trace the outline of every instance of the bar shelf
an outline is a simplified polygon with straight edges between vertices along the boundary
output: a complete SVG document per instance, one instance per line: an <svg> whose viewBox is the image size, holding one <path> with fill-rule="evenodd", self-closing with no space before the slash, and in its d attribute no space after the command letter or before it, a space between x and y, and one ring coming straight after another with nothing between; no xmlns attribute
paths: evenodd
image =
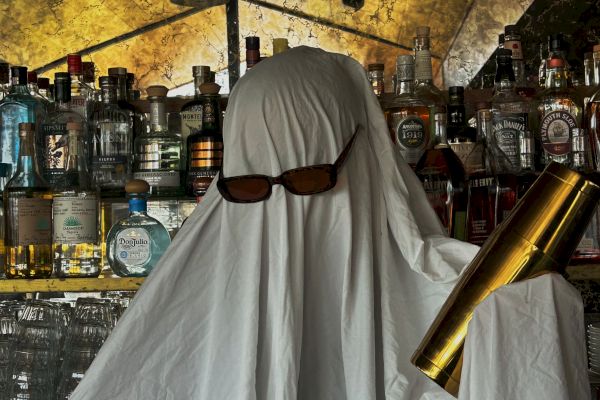
<svg viewBox="0 0 600 400"><path fill-rule="evenodd" d="M126 278L105 277L101 278L65 278L35 279L0 279L0 294L17 293L52 292L91 292L114 291L137 291L144 281L144 278Z"/></svg>

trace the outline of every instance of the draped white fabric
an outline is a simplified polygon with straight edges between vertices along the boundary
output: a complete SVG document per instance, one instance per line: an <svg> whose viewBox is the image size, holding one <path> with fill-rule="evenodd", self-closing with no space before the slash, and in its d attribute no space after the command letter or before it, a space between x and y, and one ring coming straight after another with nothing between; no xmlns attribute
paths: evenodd
<svg viewBox="0 0 600 400"><path fill-rule="evenodd" d="M408 362L463 267L471 260L479 248L446 237L415 175L393 147L381 109L360 65L349 57L301 46L261 62L238 82L229 101L224 127L225 154L224 176L258 173L274 176L292 168L334 162L358 126L359 132L334 189L312 196L295 196L276 184L269 200L251 204L234 204L224 200L213 183L201 204L189 218L105 344L74 395L72 400L165 400L309 400L452 399Z"/></svg>
<svg viewBox="0 0 600 400"><path fill-rule="evenodd" d="M582 302L579 292L557 274L548 274L533 279L501 287L485 299L476 309L469 326L465 346L459 400L479 400L483 399L506 400L590 400L590 389L588 377Z"/></svg>

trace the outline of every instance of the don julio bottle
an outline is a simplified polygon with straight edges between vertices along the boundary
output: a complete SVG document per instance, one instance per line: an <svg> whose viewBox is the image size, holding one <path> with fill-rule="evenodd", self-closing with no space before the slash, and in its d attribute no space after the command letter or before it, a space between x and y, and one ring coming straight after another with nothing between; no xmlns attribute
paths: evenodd
<svg viewBox="0 0 600 400"><path fill-rule="evenodd" d="M125 189L129 198L129 216L117 222L108 233L107 242L107 253L108 261L114 273L120 276L147 276L159 260L171 241L168 231L159 221L147 215L147 199L150 186L144 180L133 180L127 183Z"/></svg>

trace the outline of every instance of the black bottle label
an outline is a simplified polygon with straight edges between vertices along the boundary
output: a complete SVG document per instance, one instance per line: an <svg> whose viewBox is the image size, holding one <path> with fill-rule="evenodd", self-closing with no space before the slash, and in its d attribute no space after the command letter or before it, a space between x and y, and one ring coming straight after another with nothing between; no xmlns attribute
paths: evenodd
<svg viewBox="0 0 600 400"><path fill-rule="evenodd" d="M540 133L543 147L545 152L557 156L567 155L571 150L571 141L572 129L577 128L577 123L575 117L567 111L553 111L543 116L540 126Z"/></svg>
<svg viewBox="0 0 600 400"><path fill-rule="evenodd" d="M520 139L524 134L527 129L527 114L499 113L494 113L493 118L493 133L499 148L504 152L511 163L514 167L518 167L520 164L519 143Z"/></svg>
<svg viewBox="0 0 600 400"><path fill-rule="evenodd" d="M424 147L426 138L425 131L425 125L421 118L414 116L409 116L399 121L396 130L397 139L402 148L416 149Z"/></svg>

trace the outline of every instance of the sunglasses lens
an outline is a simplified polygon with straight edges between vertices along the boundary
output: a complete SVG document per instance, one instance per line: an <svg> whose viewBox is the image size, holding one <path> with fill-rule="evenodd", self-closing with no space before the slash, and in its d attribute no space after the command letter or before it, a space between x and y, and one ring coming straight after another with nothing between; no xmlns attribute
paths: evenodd
<svg viewBox="0 0 600 400"><path fill-rule="evenodd" d="M303 168L286 172L282 177L283 182L288 189L294 193L299 194L312 194L322 192L328 190L335 184L333 174L333 168L330 166L321 166L323 167Z"/></svg>
<svg viewBox="0 0 600 400"><path fill-rule="evenodd" d="M248 178L227 180L223 180L223 185L232 199L240 201L260 201L268 195L270 187L268 180L264 178L252 178Z"/></svg>

